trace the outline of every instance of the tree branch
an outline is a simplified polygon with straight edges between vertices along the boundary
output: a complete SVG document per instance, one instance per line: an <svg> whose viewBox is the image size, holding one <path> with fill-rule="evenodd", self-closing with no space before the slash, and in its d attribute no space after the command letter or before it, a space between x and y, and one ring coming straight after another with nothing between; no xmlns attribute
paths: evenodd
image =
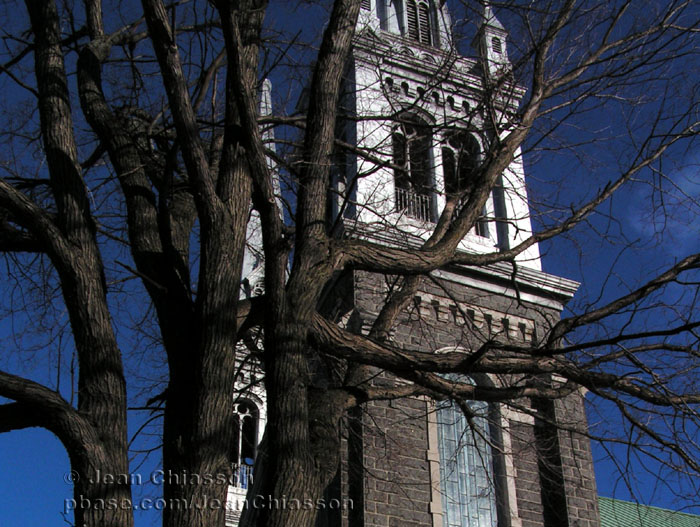
<svg viewBox="0 0 700 527"><path fill-rule="evenodd" d="M216 193L215 186L198 132L196 118L187 87L174 34L169 22L165 6L161 0L142 0L147 24L162 76L176 129L183 158L189 175L196 189L195 199L205 229L217 228L216 223L217 212L219 202Z"/></svg>
<svg viewBox="0 0 700 527"><path fill-rule="evenodd" d="M61 397L59 393L30 380L0 371L0 396L17 401L2 406L0 417L0 431L6 431L33 426L40 426L48 429L56 434L65 446L70 456L91 456L91 450L106 455L93 425Z"/></svg>
<svg viewBox="0 0 700 527"><path fill-rule="evenodd" d="M636 290L613 301L602 307L583 314L563 319L556 324L549 333L547 341L551 345L572 330L583 325L592 323L618 312L623 308L643 299L653 292L676 280L681 273L700 268L700 253L685 258L666 271Z"/></svg>
<svg viewBox="0 0 700 527"><path fill-rule="evenodd" d="M33 253L46 252L46 246L44 242L31 234L17 229L7 224L0 223L0 252L28 252Z"/></svg>
<svg viewBox="0 0 700 527"><path fill-rule="evenodd" d="M0 433L4 433L17 430L34 427L45 427L45 420L42 415L29 405L21 403L9 403L0 406Z"/></svg>
<svg viewBox="0 0 700 527"><path fill-rule="evenodd" d="M21 192L4 180L0 178L0 207L9 211L16 222L29 232L26 236L34 240L39 240L46 249L56 267L65 271L71 268L73 256L68 243L63 234L59 229L50 215ZM14 235L11 231L8 235L11 241ZM23 243L29 243L26 239Z"/></svg>

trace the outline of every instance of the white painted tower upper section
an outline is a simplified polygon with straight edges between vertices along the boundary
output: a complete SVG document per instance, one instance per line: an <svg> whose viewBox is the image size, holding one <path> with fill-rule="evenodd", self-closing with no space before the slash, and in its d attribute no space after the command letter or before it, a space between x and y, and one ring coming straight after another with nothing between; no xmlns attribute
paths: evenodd
<svg viewBox="0 0 700 527"><path fill-rule="evenodd" d="M450 16L445 3L431 0L363 0L342 106L347 118L340 139L354 145L368 155L346 155L340 160L336 179L338 194L335 213L343 216L346 229L356 228L374 239L418 244L431 233L448 197L468 190L470 175L476 171L496 139L507 135L524 91L510 80L510 66L507 53L507 32L488 5L484 8L474 42L477 57L469 58L458 55L453 45ZM522 160L518 151L509 168L505 171L483 210L483 217L462 242L461 250L484 253L512 247L529 237L532 231ZM539 250L535 244L516 259L522 266L541 270Z"/></svg>
<svg viewBox="0 0 700 527"><path fill-rule="evenodd" d="M481 16L482 20L474 44L482 61L485 77L490 80L496 81L510 72L510 64L507 51L507 38L508 34L502 23L496 18L491 7L485 3Z"/></svg>

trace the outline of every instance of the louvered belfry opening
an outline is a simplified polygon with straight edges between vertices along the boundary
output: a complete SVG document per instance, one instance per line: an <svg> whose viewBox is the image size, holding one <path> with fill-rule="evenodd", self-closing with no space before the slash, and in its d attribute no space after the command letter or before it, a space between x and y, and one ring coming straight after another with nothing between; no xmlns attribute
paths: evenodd
<svg viewBox="0 0 700 527"><path fill-rule="evenodd" d="M493 37L492 40L492 46L494 53L499 54L503 53L502 52L502 45L501 40L497 37Z"/></svg>
<svg viewBox="0 0 700 527"><path fill-rule="evenodd" d="M407 16L407 26L409 39L410 38L419 42L420 36L418 22L418 17L416 1L414 0L407 0L407 8L406 12Z"/></svg>
<svg viewBox="0 0 700 527"><path fill-rule="evenodd" d="M427 2L420 2L418 8L419 25L420 35L420 42L426 45L431 45L432 43L430 23L429 7Z"/></svg>
<svg viewBox="0 0 700 527"><path fill-rule="evenodd" d="M432 45L433 41L432 36L432 31L430 21L430 10L429 3L425 1L407 0L406 7L407 36L411 39L426 45Z"/></svg>

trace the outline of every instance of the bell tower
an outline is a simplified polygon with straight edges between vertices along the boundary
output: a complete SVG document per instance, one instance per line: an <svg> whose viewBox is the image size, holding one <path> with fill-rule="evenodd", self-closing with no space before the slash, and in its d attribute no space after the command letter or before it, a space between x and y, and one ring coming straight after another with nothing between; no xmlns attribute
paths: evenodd
<svg viewBox="0 0 700 527"><path fill-rule="evenodd" d="M508 34L490 5L482 3L470 57L456 50L450 14L443 0L363 0L346 79L337 138L347 146L338 152L333 175L334 189L330 217L338 235L365 238L386 246L419 247L433 232L447 202L459 208L478 170L498 141L511 132L525 90L514 83L508 53ZM350 421L339 494L356 500L361 506L327 524L352 526L409 525L424 527L599 527L590 442L584 437L586 419L582 394L577 393L559 401L525 401L517 411L507 405L472 400L469 404L474 417L468 424L462 410L448 402L417 398L368 402ZM489 342L526 348L544 338L579 284L543 272L537 243L510 261L479 267L453 265L424 276L411 304L398 316L389 338L394 346L436 354L447 351L473 352ZM517 245L533 235L522 155L518 150L489 195L479 219L461 242L457 250L474 253L495 253ZM344 276L330 305L351 330L367 334L392 290L391 277L356 270ZM499 388L516 385L523 377L476 373L461 381ZM374 369L369 383L403 383L390 373Z"/></svg>
<svg viewBox="0 0 700 527"><path fill-rule="evenodd" d="M463 193L496 138L508 133L509 125L524 92L510 81L502 81L494 88L494 80L509 71L506 30L488 6L484 7L475 41L476 57L461 56L454 47L451 31L451 18L445 3L428 0L366 0L362 5L342 106L347 119L340 133L342 139L356 146L361 155L344 156L335 175L338 197L334 209L335 220L340 214L345 229L356 230L386 241L401 239L417 243L429 236L445 205L446 198ZM491 252L508 248L529 237L532 231L523 166L519 153L503 174L484 207L482 217L459 246L463 251ZM521 266L541 270L539 251L536 244L516 258Z"/></svg>

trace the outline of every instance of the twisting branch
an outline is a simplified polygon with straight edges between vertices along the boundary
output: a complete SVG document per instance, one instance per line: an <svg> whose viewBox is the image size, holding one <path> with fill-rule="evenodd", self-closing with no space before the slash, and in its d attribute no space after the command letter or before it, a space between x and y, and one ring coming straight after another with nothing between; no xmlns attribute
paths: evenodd
<svg viewBox="0 0 700 527"><path fill-rule="evenodd" d="M93 466L99 466L99 458L107 455L94 427L88 420L66 402L58 393L30 380L0 371L0 396L17 401L0 406L0 433L28 427L39 426L54 432L62 442L71 456L86 456Z"/></svg>

